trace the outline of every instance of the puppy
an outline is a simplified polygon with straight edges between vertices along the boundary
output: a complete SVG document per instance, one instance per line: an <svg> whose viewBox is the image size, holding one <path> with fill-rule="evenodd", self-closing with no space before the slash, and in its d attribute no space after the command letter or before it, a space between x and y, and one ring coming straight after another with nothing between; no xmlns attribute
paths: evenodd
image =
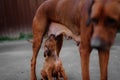
<svg viewBox="0 0 120 80"><path fill-rule="evenodd" d="M63 77L64 80L67 80L67 77L64 69L62 65L62 61L60 59L57 55L56 48L57 48L56 45L56 40L55 35L50 35L48 39L45 41L44 46L44 54L45 60L43 68L41 71L42 79L40 80L54 80L55 77L57 80L60 80L60 77Z"/></svg>

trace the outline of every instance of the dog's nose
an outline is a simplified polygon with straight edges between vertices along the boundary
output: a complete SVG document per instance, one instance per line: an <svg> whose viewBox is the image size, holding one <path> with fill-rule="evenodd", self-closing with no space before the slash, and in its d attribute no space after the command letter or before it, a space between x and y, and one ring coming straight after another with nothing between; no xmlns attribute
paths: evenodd
<svg viewBox="0 0 120 80"><path fill-rule="evenodd" d="M91 43L90 44L92 48L101 49L103 47L103 43L101 39L99 37L95 37L91 39Z"/></svg>

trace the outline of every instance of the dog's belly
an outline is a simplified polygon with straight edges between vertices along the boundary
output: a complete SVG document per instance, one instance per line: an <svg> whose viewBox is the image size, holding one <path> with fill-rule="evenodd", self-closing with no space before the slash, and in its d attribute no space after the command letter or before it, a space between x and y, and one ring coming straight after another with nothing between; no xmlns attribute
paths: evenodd
<svg viewBox="0 0 120 80"><path fill-rule="evenodd" d="M73 34L70 29L69 29L65 26L61 24L52 22L49 27L48 34L49 37L51 34L55 34L53 35L58 36L62 34L66 36L70 36L75 35L77 34Z"/></svg>
<svg viewBox="0 0 120 80"><path fill-rule="evenodd" d="M72 39L76 41L77 45L79 45L80 41L80 36L81 35L72 33L70 29L69 29L65 26L61 24L52 22L49 27L48 33L48 37L49 36L52 34L56 36L56 37L62 34L64 36L68 38L66 39Z"/></svg>

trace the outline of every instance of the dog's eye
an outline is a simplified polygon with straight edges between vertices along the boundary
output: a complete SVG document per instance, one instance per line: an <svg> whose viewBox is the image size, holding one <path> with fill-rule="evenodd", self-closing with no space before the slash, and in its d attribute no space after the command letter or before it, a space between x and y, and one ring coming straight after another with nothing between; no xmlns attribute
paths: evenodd
<svg viewBox="0 0 120 80"><path fill-rule="evenodd" d="M99 20L96 18L92 18L91 20L94 25L97 25Z"/></svg>
<svg viewBox="0 0 120 80"><path fill-rule="evenodd" d="M108 17L105 22L106 26L110 26L116 24L117 21L115 19Z"/></svg>

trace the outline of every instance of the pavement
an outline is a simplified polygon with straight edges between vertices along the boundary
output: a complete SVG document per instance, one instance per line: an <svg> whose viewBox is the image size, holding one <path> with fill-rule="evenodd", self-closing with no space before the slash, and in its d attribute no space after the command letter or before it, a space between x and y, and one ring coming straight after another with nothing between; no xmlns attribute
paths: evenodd
<svg viewBox="0 0 120 80"><path fill-rule="evenodd" d="M27 42L28 41L22 40L24 41L20 41L4 42L0 43L0 80L30 80L30 64L32 53L32 44ZM78 48L73 40L68 40L70 41L64 40L63 46L60 55L61 60L62 58L63 65L66 71L68 78L68 80L82 80L81 74L80 57L79 53ZM115 44L112 47L110 53L110 57L108 69L108 80L120 80L120 34L117 34L117 36L115 40ZM99 65L98 55L96 50L93 50L91 54L90 61L90 76L91 80L99 80L100 77ZM36 68L37 79L40 80L41 78L40 71L42 68L44 59L43 54L43 46L42 46L39 53L37 60L37 70Z"/></svg>

